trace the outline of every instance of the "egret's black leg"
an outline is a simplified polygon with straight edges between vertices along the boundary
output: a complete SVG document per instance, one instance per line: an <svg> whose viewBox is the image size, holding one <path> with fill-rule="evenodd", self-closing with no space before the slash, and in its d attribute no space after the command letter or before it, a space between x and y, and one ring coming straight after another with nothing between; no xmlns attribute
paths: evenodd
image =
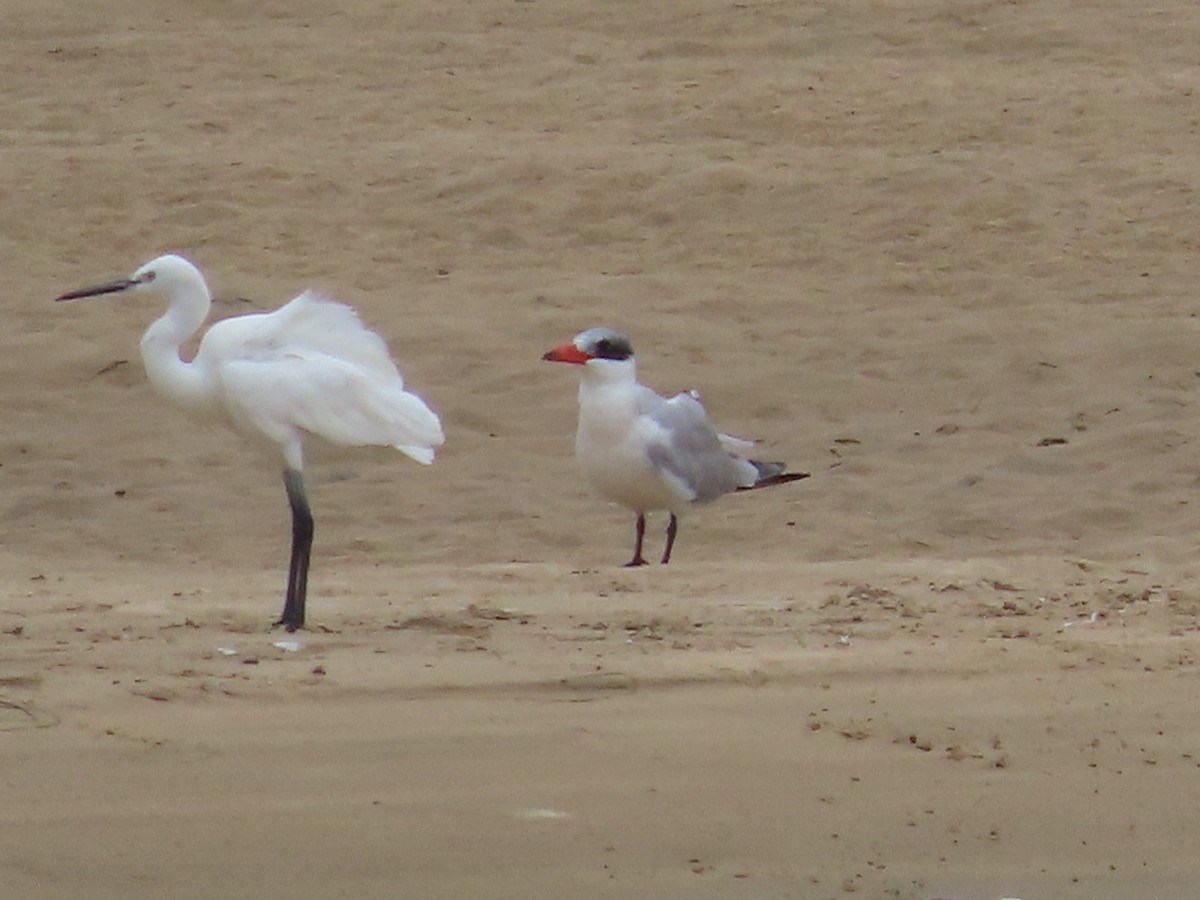
<svg viewBox="0 0 1200 900"><path fill-rule="evenodd" d="M633 558L624 567L635 567L647 565L647 561L643 557L642 553L645 529L645 518L644 514L639 514L636 521L636 529L635 552Z"/></svg>
<svg viewBox="0 0 1200 900"><path fill-rule="evenodd" d="M671 512L668 525L666 531L666 542L663 555L660 563L666 565L669 561L677 533L677 516Z"/></svg>
<svg viewBox="0 0 1200 900"><path fill-rule="evenodd" d="M293 526L293 537L287 591L283 613L277 625L285 626L290 632L304 627L307 578L314 531L314 522L307 499L301 472L289 469L284 472L284 479L292 514Z"/></svg>

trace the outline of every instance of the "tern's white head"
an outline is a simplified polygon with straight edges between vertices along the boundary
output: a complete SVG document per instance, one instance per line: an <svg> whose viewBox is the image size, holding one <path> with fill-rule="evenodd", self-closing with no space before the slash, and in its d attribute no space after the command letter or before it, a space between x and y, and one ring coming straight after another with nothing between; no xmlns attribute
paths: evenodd
<svg viewBox="0 0 1200 900"><path fill-rule="evenodd" d="M634 355L630 340L626 335L612 328L602 326L592 328L577 334L571 343L561 345L543 355L543 360L583 365L587 374L605 378L628 377L634 367Z"/></svg>

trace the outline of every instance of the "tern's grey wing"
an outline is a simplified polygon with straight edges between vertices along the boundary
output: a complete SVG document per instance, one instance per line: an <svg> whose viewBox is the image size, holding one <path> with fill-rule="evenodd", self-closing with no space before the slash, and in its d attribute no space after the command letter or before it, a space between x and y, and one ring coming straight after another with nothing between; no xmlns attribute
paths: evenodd
<svg viewBox="0 0 1200 900"><path fill-rule="evenodd" d="M668 400L645 388L645 393L639 395L639 411L655 425L647 450L651 463L684 482L697 502L711 501L723 494L754 483L756 473L751 465L734 457L726 450L701 403L689 394L680 394Z"/></svg>

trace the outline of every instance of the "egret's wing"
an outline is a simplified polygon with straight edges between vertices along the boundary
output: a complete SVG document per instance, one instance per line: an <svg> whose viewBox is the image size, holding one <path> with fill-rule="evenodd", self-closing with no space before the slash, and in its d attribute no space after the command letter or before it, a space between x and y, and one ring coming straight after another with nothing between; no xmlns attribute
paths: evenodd
<svg viewBox="0 0 1200 900"><path fill-rule="evenodd" d="M756 476L752 465L732 456L709 420L702 404L692 394L680 394L667 400L644 388L638 399L639 411L646 421L647 454L654 465L686 487L693 500L705 502L738 488L752 484Z"/></svg>
<svg viewBox="0 0 1200 900"><path fill-rule="evenodd" d="M404 390L404 383L382 338L365 328L352 308L306 292L272 313L236 317L216 323L208 331L197 354L196 363L212 371L221 384L220 395L232 420L249 433L261 432L285 448L297 447L301 432L315 434L337 445L392 445L424 464L433 461L433 448L444 442L440 421L419 397Z"/></svg>
<svg viewBox="0 0 1200 900"><path fill-rule="evenodd" d="M289 350L317 351L331 357L352 362L365 371L381 379L396 379L403 388L403 381L384 340L377 334L364 326L354 309L310 291L306 291L274 312L235 317L214 324L205 337L200 349L222 359L262 359Z"/></svg>
<svg viewBox="0 0 1200 900"><path fill-rule="evenodd" d="M422 463L433 462L433 448L444 442L440 421L419 397L403 389L399 379L382 379L375 373L352 362L317 351L291 348L278 353L226 361L219 369L227 411L236 422L265 434L286 445L299 430L319 436L335 444L354 446L375 445L394 446Z"/></svg>
<svg viewBox="0 0 1200 900"><path fill-rule="evenodd" d="M249 434L262 433L296 456L302 431L320 436L333 443L353 446L391 444L424 464L433 461L432 448L444 442L439 420L420 398L404 390L402 379L382 339L364 327L353 310L307 292L273 313L236 317L216 323L202 341L195 363L211 371L222 386L219 394L231 419Z"/></svg>

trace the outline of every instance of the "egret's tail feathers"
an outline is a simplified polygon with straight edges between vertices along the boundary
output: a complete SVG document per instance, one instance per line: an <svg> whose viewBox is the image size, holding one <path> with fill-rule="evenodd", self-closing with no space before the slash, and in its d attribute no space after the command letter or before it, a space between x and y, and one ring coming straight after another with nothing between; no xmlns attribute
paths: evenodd
<svg viewBox="0 0 1200 900"><path fill-rule="evenodd" d="M756 469L758 476L753 484L738 489L741 490L749 490L792 482L810 477L810 472L786 472L786 463L780 462L764 462L753 460L748 460Z"/></svg>
<svg viewBox="0 0 1200 900"><path fill-rule="evenodd" d="M417 395L404 391L391 391L378 397L379 404L377 411L389 437L380 443L390 444L420 462L431 462L433 458L432 448L440 446L445 442L439 417Z"/></svg>
<svg viewBox="0 0 1200 900"><path fill-rule="evenodd" d="M396 449L408 456L415 461L424 465L429 465L433 463L435 457L435 453L434 449L430 447L406 445L394 445Z"/></svg>

